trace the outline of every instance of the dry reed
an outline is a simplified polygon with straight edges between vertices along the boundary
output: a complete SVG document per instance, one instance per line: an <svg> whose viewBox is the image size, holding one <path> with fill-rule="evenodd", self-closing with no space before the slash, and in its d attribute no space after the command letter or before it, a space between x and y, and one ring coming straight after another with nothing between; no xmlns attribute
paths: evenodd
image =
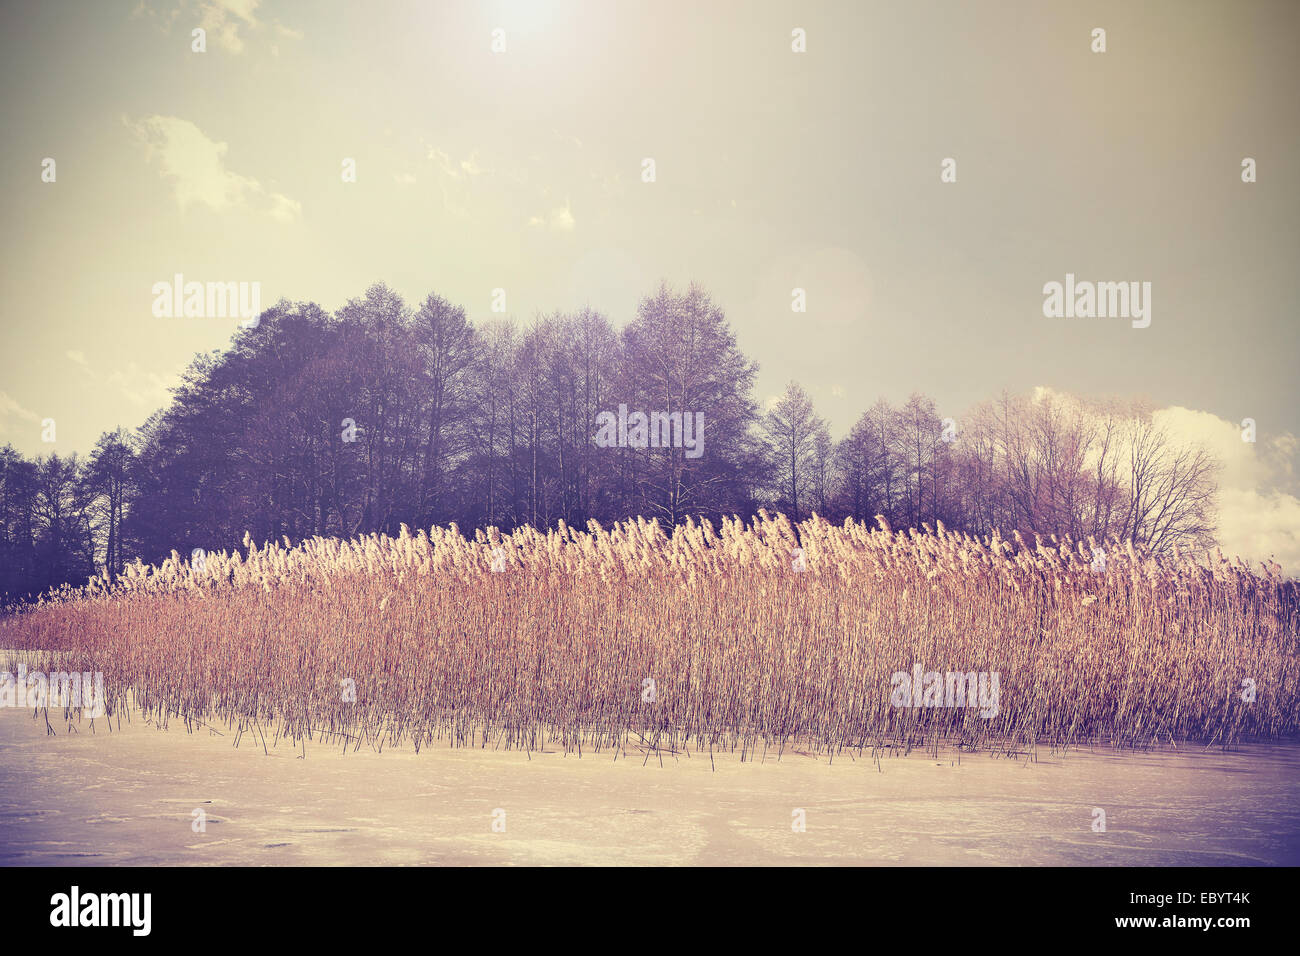
<svg viewBox="0 0 1300 956"><path fill-rule="evenodd" d="M752 522L688 523L669 532L640 518L609 528L477 532L471 541L452 528L342 541L321 538L208 555L199 569L175 553L159 567L131 566L120 580L62 592L0 620L0 647L53 652L51 669L104 672L111 715L129 706L159 723L225 724L258 743L322 739L344 748L398 743L623 753L629 742L663 752L742 749L742 756L794 748L825 754L948 746L1002 753L1096 743L1135 748L1186 740L1221 744L1295 734L1300 710L1300 659L1297 655L1297 589L1273 564L1257 575L1240 562L1160 558L1112 540L1103 571L1093 569L1093 541L976 539L944 530L898 533L850 522L839 528L816 517L799 525L763 514ZM992 720L969 708L902 708L891 705L891 676L918 663L928 671L998 672L1001 705ZM642 699L644 678L655 681L653 700ZM790 558L794 547L804 549L800 572ZM1253 702L1242 691L1247 679L1258 689Z"/></svg>

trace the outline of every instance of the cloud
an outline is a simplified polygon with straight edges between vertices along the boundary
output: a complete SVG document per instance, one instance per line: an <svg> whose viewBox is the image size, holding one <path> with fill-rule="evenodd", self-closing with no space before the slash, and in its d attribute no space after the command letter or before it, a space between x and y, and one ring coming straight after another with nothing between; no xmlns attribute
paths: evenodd
<svg viewBox="0 0 1300 956"><path fill-rule="evenodd" d="M203 6L216 9L221 15L232 14L251 26L257 26L255 11L260 4L260 0L207 0Z"/></svg>
<svg viewBox="0 0 1300 956"><path fill-rule="evenodd" d="M221 211L243 204L247 195L262 188L255 179L239 175L225 168L224 159L229 144L211 141L194 123L179 118L152 115L130 126L144 145L148 162L157 162L161 176L172 180L177 201L182 211L197 203Z"/></svg>
<svg viewBox="0 0 1300 956"><path fill-rule="evenodd" d="M278 221L286 223L293 222L301 216L302 208L301 203L278 193L272 193L269 198L271 204L269 212L272 217Z"/></svg>
<svg viewBox="0 0 1300 956"><path fill-rule="evenodd" d="M583 147L583 143L580 138L571 134L562 133L553 127L552 134L555 139L565 145L571 145L580 151Z"/></svg>
<svg viewBox="0 0 1300 956"><path fill-rule="evenodd" d="M494 154L489 148L454 148L434 144L422 137L419 141L426 160L431 166L432 179L442 193L444 209L455 217L512 231L522 225L531 230L561 234L574 233L577 229L576 204L592 222L599 222L602 206L598 176L593 170L588 177L580 163L553 153L522 154L515 150ZM556 136L571 154L582 144L576 138ZM407 182L405 177L397 178L400 185Z"/></svg>
<svg viewBox="0 0 1300 956"><path fill-rule="evenodd" d="M153 408L164 407L170 404L169 383L161 376L153 372L144 372L133 362L128 362L125 367L116 368L108 377L107 384L114 387L125 397L134 404L142 407Z"/></svg>
<svg viewBox="0 0 1300 956"><path fill-rule="evenodd" d="M85 354L78 350L66 350L65 355L73 364L77 366L83 383L93 381L96 377Z"/></svg>
<svg viewBox="0 0 1300 956"><path fill-rule="evenodd" d="M444 151L435 147L426 147L426 157L434 166L435 176L443 195L444 207L449 213L462 218L471 218L470 210L473 180L487 172L479 162L475 150L466 158L457 162Z"/></svg>
<svg viewBox="0 0 1300 956"><path fill-rule="evenodd" d="M477 153L473 153L466 159L461 161L460 165L460 169L463 174L469 176L476 176L481 175L484 171L477 158Z"/></svg>
<svg viewBox="0 0 1300 956"><path fill-rule="evenodd" d="M1265 491L1235 487L1225 487L1220 490L1218 539L1225 554L1239 555L1255 564L1269 558L1282 566L1284 574L1290 577L1300 577L1300 497L1277 490Z"/></svg>
<svg viewBox="0 0 1300 956"><path fill-rule="evenodd" d="M576 222L572 213L570 204L567 200L564 206L553 208L546 216L533 216L528 219L528 226L536 228L545 227L554 232L573 232L576 226Z"/></svg>
<svg viewBox="0 0 1300 956"><path fill-rule="evenodd" d="M550 226L553 231L572 232L576 224L569 204L567 201L565 206L557 208L552 210L550 221Z"/></svg>
<svg viewBox="0 0 1300 956"><path fill-rule="evenodd" d="M223 51L236 55L244 51L244 41L239 31L244 28L254 29L259 25L254 14L260 0L208 0L200 5L201 14L199 24Z"/></svg>
<svg viewBox="0 0 1300 956"><path fill-rule="evenodd" d="M5 392L0 392L0 435L14 434L18 422L22 421L35 423L40 421L36 414L25 408Z"/></svg>
<svg viewBox="0 0 1300 956"><path fill-rule="evenodd" d="M257 36L263 40L273 37L297 41L304 38L303 32L272 20L268 23L257 17L260 0L182 0L178 3L162 4L170 9L159 11L147 0L140 0L130 14L131 19L149 21L163 33L169 34L176 24L183 24L188 49L190 30L196 25L205 31L210 50L217 49L232 55L242 55L248 48L248 41ZM267 47L272 56L278 56L279 46L272 42Z"/></svg>
<svg viewBox="0 0 1300 956"><path fill-rule="evenodd" d="M1300 442L1289 431L1271 435L1258 430L1255 442L1244 441L1242 424L1226 420L1210 412L1171 405L1151 412L1154 424L1165 431L1175 443L1200 445L1223 466L1217 477L1219 488L1215 537L1226 557L1238 556L1250 562L1257 571L1259 562L1272 559L1282 566L1286 576L1300 577L1300 484L1296 480L1296 455ZM1072 395L1039 385L1031 392L1034 402L1050 399L1066 405L1080 401Z"/></svg>
<svg viewBox="0 0 1300 956"><path fill-rule="evenodd" d="M1238 556L1255 563L1271 558L1279 563L1290 577L1300 575L1300 498L1296 494L1296 450L1300 446L1295 435L1286 432L1270 435L1260 429L1254 442L1243 441L1243 426L1208 412L1174 406L1154 412L1155 421L1183 439L1198 442L1223 463L1220 481L1217 536L1224 554Z"/></svg>
<svg viewBox="0 0 1300 956"><path fill-rule="evenodd" d="M239 174L226 168L225 161L228 143L211 140L194 123L177 117L153 115L135 121L125 120L126 124L143 146L147 163L156 163L161 175L172 182L177 202L182 212L195 205L204 205L218 212L239 208L256 208L283 222L292 222L301 214L301 203L282 194L268 191L255 178Z"/></svg>
<svg viewBox="0 0 1300 956"><path fill-rule="evenodd" d="M124 366L118 366L106 377L95 373L84 353L78 350L67 350L64 355L82 370L86 384L98 393L108 388L115 389L135 405L150 408L162 407L170 404L170 389L180 381L179 375L172 375L172 383L156 373L143 371L135 362L129 362ZM4 394L0 392L0 425L5 417L5 401L7 400L20 417L35 421L35 415L22 409Z"/></svg>
<svg viewBox="0 0 1300 956"><path fill-rule="evenodd" d="M130 15L130 19L145 19L153 21L156 25L160 25L161 32L167 32L173 22L177 20L184 11L182 7L174 7L164 15L160 15L159 11L153 9L145 0L142 0L134 7Z"/></svg>
<svg viewBox="0 0 1300 956"><path fill-rule="evenodd" d="M477 150L473 151L469 156L459 162L455 161L444 151L435 147L427 147L427 157L441 174L453 180L464 180L468 178L483 175L486 171L479 161Z"/></svg>

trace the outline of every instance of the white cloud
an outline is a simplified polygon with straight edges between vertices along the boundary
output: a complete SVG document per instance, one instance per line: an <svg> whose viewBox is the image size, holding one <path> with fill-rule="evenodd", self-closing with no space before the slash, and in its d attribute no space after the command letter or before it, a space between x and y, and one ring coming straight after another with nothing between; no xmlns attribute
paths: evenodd
<svg viewBox="0 0 1300 956"><path fill-rule="evenodd" d="M435 176L443 194L444 208L453 215L464 218L470 218L471 193L473 180L486 172L477 159L477 151L471 153L465 160L455 161L444 151L435 147L426 147L426 158L434 164Z"/></svg>
<svg viewBox="0 0 1300 956"><path fill-rule="evenodd" d="M572 213L570 203L566 201L564 206L554 208L545 216L531 216L527 222L530 227L545 227L554 232L573 232L576 226L576 222Z"/></svg>
<svg viewBox="0 0 1300 956"><path fill-rule="evenodd" d="M161 4L168 9L159 10L148 0L140 0L130 14L131 19L149 21L164 34L170 34L177 25L182 25L187 50L190 42L189 31L196 26L205 29L209 50L217 49L232 55L241 55L249 48L248 41L256 37L264 40L279 38L295 41L303 39L304 32L284 25L273 19L269 22L258 19L257 12L261 4L260 0L181 0ZM272 56L280 54L278 44L271 42L266 46Z"/></svg>
<svg viewBox="0 0 1300 956"><path fill-rule="evenodd" d="M249 25L258 25L255 16L255 11L260 4L260 0L207 0L206 6L218 9L223 15L228 13L237 16Z"/></svg>
<svg viewBox="0 0 1300 956"><path fill-rule="evenodd" d="M482 167L478 162L476 153L472 153L467 159L461 161L460 168L463 173L469 176L474 176L481 175L484 171Z"/></svg>
<svg viewBox="0 0 1300 956"><path fill-rule="evenodd" d="M1296 437L1288 432L1273 435L1258 430L1255 442L1243 441L1241 423L1234 423L1207 412L1175 406L1157 411L1154 420L1182 438L1200 443L1224 464L1220 479L1217 538L1225 555L1238 555L1254 564L1269 558L1276 560L1290 577L1300 575L1300 503L1295 482Z"/></svg>
<svg viewBox="0 0 1300 956"><path fill-rule="evenodd" d="M562 191L538 187L528 165L499 157L489 166L480 158L480 150L474 149L462 160L445 150L422 141L427 160L433 165L435 179L442 192L445 210L460 218L472 218L479 222L492 221L514 225L519 207L541 209L525 218L527 227L558 233L573 233L577 226L571 199L567 195L562 205L555 205ZM406 183L405 177L398 177L398 183ZM534 157L534 164L541 162L542 157Z"/></svg>
<svg viewBox="0 0 1300 956"><path fill-rule="evenodd" d="M1223 486L1220 491L1219 514L1219 538L1222 550L1228 555L1236 554L1250 561L1258 572L1258 562L1271 558L1282 566L1284 574L1290 577L1300 577L1300 500L1295 495L1276 490L1262 492L1253 489Z"/></svg>
<svg viewBox="0 0 1300 956"><path fill-rule="evenodd" d="M302 210L301 202L289 198L279 193L272 193L269 198L271 203L269 212L272 217L281 222L289 223L294 221L300 217Z"/></svg>
<svg viewBox="0 0 1300 956"><path fill-rule="evenodd" d="M180 374L172 374L171 380L154 372L141 369L136 363L132 362L117 366L105 377L95 372L84 353L78 350L67 350L64 355L82 370L87 386L102 392L106 387L114 389L135 405L151 409L169 405L171 397L170 389L180 383ZM0 393L0 434L4 433L4 423L6 418L17 418L34 422L38 420L38 416L20 406L5 393Z"/></svg>
<svg viewBox="0 0 1300 956"><path fill-rule="evenodd" d="M131 19L144 19L153 21L155 25L160 25L160 29L165 32L170 28L171 24L177 20L184 11L182 6L174 7L163 16L144 0L140 0L130 15Z"/></svg>
<svg viewBox="0 0 1300 956"><path fill-rule="evenodd" d="M22 406L14 399L5 392L0 392L0 435L6 435L13 434L16 430L17 422L22 421L35 423L39 421L39 416Z"/></svg>
<svg viewBox="0 0 1300 956"><path fill-rule="evenodd" d="M240 54L244 48L244 41L239 31L245 27L255 28L259 25L254 14L260 0L208 0L200 6L201 14L199 24L223 51L236 55Z"/></svg>
<svg viewBox="0 0 1300 956"><path fill-rule="evenodd" d="M1174 406L1152 411L1153 421L1177 442L1198 444L1220 462L1216 537L1225 556L1240 556L1258 570L1259 562L1272 559L1282 566L1287 576L1300 577L1300 507L1295 462L1300 442L1289 431L1273 435L1258 430L1255 442L1243 441L1243 426L1209 412ZM1031 392L1035 403L1050 398L1055 402L1068 404L1080 401L1071 395L1040 385Z"/></svg>
<svg viewBox="0 0 1300 956"><path fill-rule="evenodd" d="M142 407L157 408L170 404L169 383L161 376L153 372L142 371L134 362L128 362L125 367L116 368L108 377L107 383L115 388L132 403Z"/></svg>
<svg viewBox="0 0 1300 956"><path fill-rule="evenodd" d="M427 158L433 162L438 171L449 178L459 180L484 174L485 170L478 160L478 150L473 151L469 156L459 162L453 161L447 153L435 147L427 147Z"/></svg>
<svg viewBox="0 0 1300 956"><path fill-rule="evenodd" d="M554 209L551 214L550 226L553 231L572 232L576 224L569 203L567 201L565 206Z"/></svg>
<svg viewBox="0 0 1300 956"><path fill-rule="evenodd" d="M279 193L270 193L254 178L236 173L226 168L225 159L229 144L212 140L193 123L177 117L152 115L133 122L127 118L126 123L145 148L146 161L157 164L160 174L172 182L177 202L182 212L194 205L205 205L217 212L244 207L259 208L281 222L291 222L301 214L301 203Z"/></svg>
<svg viewBox="0 0 1300 956"><path fill-rule="evenodd" d="M94 381L96 377L85 354L78 350L66 350L65 355L73 364L77 366L83 384Z"/></svg>

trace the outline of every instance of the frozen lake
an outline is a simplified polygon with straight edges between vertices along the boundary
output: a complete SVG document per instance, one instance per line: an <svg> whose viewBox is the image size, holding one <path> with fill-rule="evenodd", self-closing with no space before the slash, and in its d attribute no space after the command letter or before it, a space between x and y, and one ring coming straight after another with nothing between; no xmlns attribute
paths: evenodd
<svg viewBox="0 0 1300 956"><path fill-rule="evenodd" d="M234 749L231 734L186 733L182 722L165 731L123 719L121 732L55 723L56 737L28 710L0 709L0 863L7 865L274 865L537 864L1300 865L1300 744L1250 746L1239 752L1039 753L1037 760L947 755L828 761L787 752L781 761L740 762L738 755L715 755L716 773L706 753L643 763L644 753L570 755L445 749L348 753L309 742L304 760L284 741L268 755L250 734ZM1106 832L1094 832L1095 809L1105 811ZM496 810L504 811L504 833L492 829ZM202 810L207 829L197 833L195 810ZM807 830L791 828L802 808Z"/></svg>

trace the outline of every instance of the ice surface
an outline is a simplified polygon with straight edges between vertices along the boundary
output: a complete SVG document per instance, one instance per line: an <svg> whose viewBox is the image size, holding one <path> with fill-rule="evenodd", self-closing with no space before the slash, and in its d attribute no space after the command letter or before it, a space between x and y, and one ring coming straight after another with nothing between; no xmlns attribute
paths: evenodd
<svg viewBox="0 0 1300 956"><path fill-rule="evenodd" d="M0 709L0 863L7 865L303 864L312 865L490 864L804 864L1081 865L1300 864L1300 744L1258 745L1232 751L1038 753L1036 760L947 755L828 760L793 754L742 763L738 754L715 755L716 773L706 753L644 761L644 753L566 755L447 748L354 752L308 742L305 756L283 740L266 755L259 739L185 732L183 722L163 731L136 718L110 733L104 720L81 722L75 732L52 714L53 737L30 710ZM1093 832L1094 807L1106 811L1106 832ZM791 830L795 809L805 810L806 832ZM505 832L493 832L493 810L505 810ZM195 808L204 810L206 831L194 832Z"/></svg>

